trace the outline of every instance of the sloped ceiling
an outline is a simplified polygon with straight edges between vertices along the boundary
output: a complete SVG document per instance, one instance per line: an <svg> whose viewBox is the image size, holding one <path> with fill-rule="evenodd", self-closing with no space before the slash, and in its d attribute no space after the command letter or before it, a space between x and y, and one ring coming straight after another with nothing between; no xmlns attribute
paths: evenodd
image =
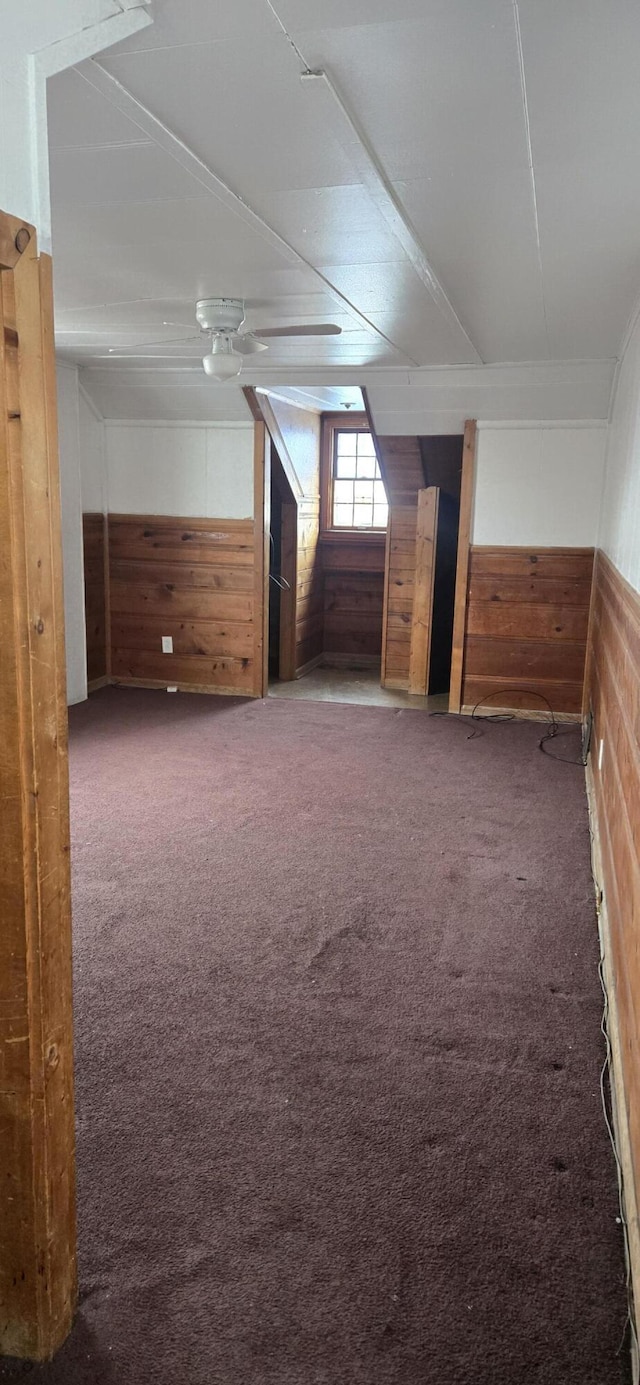
<svg viewBox="0 0 640 1385"><path fill-rule="evenodd" d="M378 378L395 390L435 387L433 371L509 364L572 362L570 389L561 402L567 371L558 373L556 396L530 382L538 416L605 417L613 366L640 283L640 87L635 72L640 43L640 8L631 0L336 0L154 0L154 25L48 84L58 342L61 353L85 365L111 408L153 389L156 369L172 372L172 393L200 371L201 344L171 341L188 332L198 296L243 296L250 325L334 321L343 329L340 337L280 342L242 372L244 382L322 387L368 383L374 412L399 412L376 400ZM299 80L304 67L328 72L362 138L323 84ZM118 383L136 372L146 375L127 395ZM419 268L421 255L434 277L440 297ZM576 416L578 396L592 401Z"/></svg>

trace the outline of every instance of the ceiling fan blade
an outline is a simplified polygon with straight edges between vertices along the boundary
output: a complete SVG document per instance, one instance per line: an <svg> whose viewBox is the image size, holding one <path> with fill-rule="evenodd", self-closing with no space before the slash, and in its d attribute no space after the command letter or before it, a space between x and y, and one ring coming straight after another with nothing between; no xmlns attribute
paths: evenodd
<svg viewBox="0 0 640 1385"><path fill-rule="evenodd" d="M231 339L233 349L243 355L248 355L264 351L268 349L267 344L254 339L253 334L246 334L244 335L235 335Z"/></svg>
<svg viewBox="0 0 640 1385"><path fill-rule="evenodd" d="M200 333L189 337L174 339L157 339L153 341L133 344L126 344L108 349L109 354L118 353L129 350L133 351L154 346L162 347L172 344L180 344L200 340Z"/></svg>
<svg viewBox="0 0 640 1385"><path fill-rule="evenodd" d="M322 336L339 335L343 330L335 324L323 323L325 324L311 324L307 326L297 326L277 327L261 329L252 329L251 335L257 338L279 338L303 336Z"/></svg>

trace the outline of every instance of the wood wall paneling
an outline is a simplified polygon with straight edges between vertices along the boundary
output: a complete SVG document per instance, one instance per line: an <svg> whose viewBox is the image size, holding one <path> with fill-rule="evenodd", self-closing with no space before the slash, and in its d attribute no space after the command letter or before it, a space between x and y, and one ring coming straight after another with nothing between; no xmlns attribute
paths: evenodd
<svg viewBox="0 0 640 1385"><path fill-rule="evenodd" d="M474 547L469 551L468 596L464 642L463 703L467 708L488 697L497 705L533 710L545 708L545 698L556 712L575 713L581 712L593 565L593 549L553 549L491 548Z"/></svg>
<svg viewBox="0 0 640 1385"><path fill-rule="evenodd" d="M359 660L368 663L381 662L384 588L384 574L386 534L324 535L321 544L324 579L324 655L328 660L338 655L342 663L351 655L355 666Z"/></svg>
<svg viewBox="0 0 640 1385"><path fill-rule="evenodd" d="M592 615L587 672L587 701L594 713L594 732L588 772L592 794L606 925L607 965L615 991L621 1073L623 1094L631 1168L625 1168L625 1179L633 1180L625 1200L629 1226L637 1304L639 1270L637 1209L640 1198L640 633L640 596L623 578L603 552L598 552L595 565Z"/></svg>
<svg viewBox="0 0 640 1385"><path fill-rule="evenodd" d="M416 517L416 549L414 583L414 595L411 627L409 673L409 692L425 696L428 692L436 558L436 542L440 493L436 486L419 490Z"/></svg>
<svg viewBox="0 0 640 1385"><path fill-rule="evenodd" d="M297 673L320 659L323 649L323 577L319 544L320 530L320 493L314 496L303 498L298 502L297 515L296 621L296 645L295 664Z"/></svg>
<svg viewBox="0 0 640 1385"><path fill-rule="evenodd" d="M2 1077L0 1133L0 1354L46 1359L61 1345L71 1325L76 1298L74 1127L67 723L51 261L38 255L35 231L0 213L0 636L2 643L0 714L2 829L0 837L0 1066Z"/></svg>
<svg viewBox="0 0 640 1385"><path fill-rule="evenodd" d="M416 545L416 506L411 504L406 506L395 506L390 509L389 516L387 551L386 624L383 632L384 648L384 686L408 690L409 684L411 637L415 583Z"/></svg>
<svg viewBox="0 0 640 1385"><path fill-rule="evenodd" d="M108 523L111 632L111 673L114 683L148 682L155 686L174 684L186 689L261 696L263 639L262 567L256 556L256 540L253 520L205 519L111 515ZM175 650L172 655L162 654L161 635L172 635Z"/></svg>
<svg viewBox="0 0 640 1385"><path fill-rule="evenodd" d="M100 513L87 512L83 514L83 543L87 670L89 689L107 678L107 622L106 599L106 517Z"/></svg>

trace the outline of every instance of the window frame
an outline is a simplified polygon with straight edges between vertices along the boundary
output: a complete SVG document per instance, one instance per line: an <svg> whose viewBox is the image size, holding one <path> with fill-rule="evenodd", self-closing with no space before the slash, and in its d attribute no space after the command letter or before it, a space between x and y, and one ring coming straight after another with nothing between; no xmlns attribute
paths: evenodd
<svg viewBox="0 0 640 1385"><path fill-rule="evenodd" d="M355 431L371 433L370 421L366 413L361 411L337 414L322 414L321 431L321 534L336 539L344 538L348 542L373 540L377 541L387 532L388 522L383 526L350 527L333 525L333 504L335 435L339 432ZM374 449L378 466L379 462L374 440Z"/></svg>

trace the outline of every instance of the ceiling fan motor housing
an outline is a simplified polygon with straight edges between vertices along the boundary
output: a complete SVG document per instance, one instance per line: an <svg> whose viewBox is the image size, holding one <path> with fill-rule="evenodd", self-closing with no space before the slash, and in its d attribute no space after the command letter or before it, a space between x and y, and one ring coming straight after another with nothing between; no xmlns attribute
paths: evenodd
<svg viewBox="0 0 640 1385"><path fill-rule="evenodd" d="M232 334L237 332L244 322L244 303L242 299L224 298L198 300L196 307L196 319L201 328L206 331Z"/></svg>

